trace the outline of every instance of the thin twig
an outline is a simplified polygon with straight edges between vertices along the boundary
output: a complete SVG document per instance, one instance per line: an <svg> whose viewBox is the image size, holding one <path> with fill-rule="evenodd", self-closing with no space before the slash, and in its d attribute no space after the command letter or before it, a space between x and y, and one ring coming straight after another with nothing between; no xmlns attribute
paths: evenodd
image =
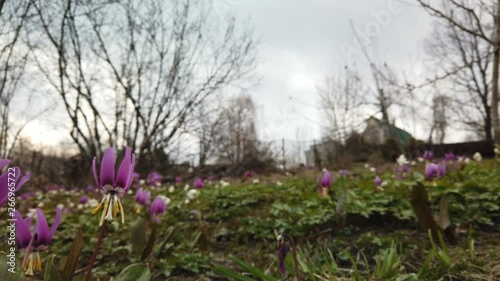
<svg viewBox="0 0 500 281"><path fill-rule="evenodd" d="M89 281L91 277L91 273L93 268L93 266L96 260L97 254L99 251L104 236L106 225L106 220L104 220L104 222L100 229L100 230L97 243L93 254L91 260L87 269L85 281Z"/></svg>

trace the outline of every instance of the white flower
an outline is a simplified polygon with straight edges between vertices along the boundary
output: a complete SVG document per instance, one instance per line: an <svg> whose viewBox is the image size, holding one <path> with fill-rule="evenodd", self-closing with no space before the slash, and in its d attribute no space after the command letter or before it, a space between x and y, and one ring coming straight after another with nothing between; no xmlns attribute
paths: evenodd
<svg viewBox="0 0 500 281"><path fill-rule="evenodd" d="M190 200L189 199L185 199L184 203L187 204L191 203L190 202Z"/></svg>
<svg viewBox="0 0 500 281"><path fill-rule="evenodd" d="M277 181L276 185L278 186L282 186L284 184L282 182L278 181Z"/></svg>
<svg viewBox="0 0 500 281"><path fill-rule="evenodd" d="M230 185L230 183L223 180L221 180L220 183L222 187L226 187Z"/></svg>
<svg viewBox="0 0 500 281"><path fill-rule="evenodd" d="M473 156L473 158L474 160L479 162L480 161L482 160L482 157L480 153L478 152L476 152Z"/></svg>
<svg viewBox="0 0 500 281"><path fill-rule="evenodd" d="M60 204L57 204L56 208L64 209L64 205L62 203L58 203Z"/></svg>
<svg viewBox="0 0 500 281"><path fill-rule="evenodd" d="M43 202L39 202L37 206L39 207L37 208L43 208L44 207L44 203Z"/></svg>
<svg viewBox="0 0 500 281"><path fill-rule="evenodd" d="M494 151L495 154L500 154L500 149L499 148L495 148Z"/></svg>
<svg viewBox="0 0 500 281"><path fill-rule="evenodd" d="M417 164L416 161L412 161L409 163L413 166L415 166Z"/></svg>
<svg viewBox="0 0 500 281"><path fill-rule="evenodd" d="M291 173L287 172L284 174L287 176L291 176Z"/></svg>
<svg viewBox="0 0 500 281"><path fill-rule="evenodd" d="M168 190L170 192L168 193L173 193L175 191L175 187L172 185L171 185Z"/></svg>
<svg viewBox="0 0 500 281"><path fill-rule="evenodd" d="M373 167L371 167L369 168L370 172L371 172L375 173L376 171L377 170Z"/></svg>
<svg viewBox="0 0 500 281"><path fill-rule="evenodd" d="M161 182L155 182L155 184L157 187L161 186Z"/></svg>
<svg viewBox="0 0 500 281"><path fill-rule="evenodd" d="M464 161L466 164L470 163L471 159L470 161L470 158L466 157Z"/></svg>
<svg viewBox="0 0 500 281"><path fill-rule="evenodd" d="M187 196L189 200L192 200L196 198L198 193L196 189L191 189L187 192Z"/></svg>
<svg viewBox="0 0 500 281"><path fill-rule="evenodd" d="M129 195L133 194L133 192L130 188L127 192L128 196Z"/></svg>
<svg viewBox="0 0 500 281"><path fill-rule="evenodd" d="M370 165L367 163L365 163L364 166L367 170L368 169L370 168Z"/></svg>
<svg viewBox="0 0 500 281"><path fill-rule="evenodd" d="M192 167L189 167L188 172L189 173L193 173L193 171L194 171Z"/></svg>
<svg viewBox="0 0 500 281"><path fill-rule="evenodd" d="M409 162L405 156L406 155L402 154L398 157L397 162L400 166L406 165L404 164L409 164Z"/></svg>
<svg viewBox="0 0 500 281"><path fill-rule="evenodd" d="M189 184L186 184L184 188L184 191L187 191L189 188Z"/></svg>
<svg viewBox="0 0 500 281"><path fill-rule="evenodd" d="M171 201L172 200L168 197L161 195L158 196L158 197L163 200L166 204L167 206Z"/></svg>
<svg viewBox="0 0 500 281"><path fill-rule="evenodd" d="M383 181L380 186L385 187L389 184L388 183L387 181Z"/></svg>
<svg viewBox="0 0 500 281"><path fill-rule="evenodd" d="M70 201L69 206L70 209L74 208L75 205L72 201L71 203Z"/></svg>
<svg viewBox="0 0 500 281"><path fill-rule="evenodd" d="M30 218L36 218L36 208L31 208L28 210L27 217Z"/></svg>
<svg viewBox="0 0 500 281"><path fill-rule="evenodd" d="M145 180L143 179L142 179L139 181L140 185L144 185L145 184Z"/></svg>
<svg viewBox="0 0 500 281"><path fill-rule="evenodd" d="M259 179L254 179L253 182L255 184L259 183Z"/></svg>
<svg viewBox="0 0 500 281"><path fill-rule="evenodd" d="M421 157L419 157L417 158L418 162L422 162L425 160Z"/></svg>
<svg viewBox="0 0 500 281"><path fill-rule="evenodd" d="M78 210L82 210L84 206L83 204L78 204L77 207Z"/></svg>
<svg viewBox="0 0 500 281"><path fill-rule="evenodd" d="M98 206L99 202L96 199L92 198L90 199L89 199L87 203L90 206L88 207L96 208L94 207Z"/></svg>

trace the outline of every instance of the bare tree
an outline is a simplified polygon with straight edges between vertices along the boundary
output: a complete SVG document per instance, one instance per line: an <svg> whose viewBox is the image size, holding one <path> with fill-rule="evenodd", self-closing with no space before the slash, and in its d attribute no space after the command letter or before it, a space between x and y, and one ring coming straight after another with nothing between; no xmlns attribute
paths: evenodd
<svg viewBox="0 0 500 281"><path fill-rule="evenodd" d="M497 143L500 141L500 122L498 112L498 88L500 57L500 0L490 1L447 0L436 1L432 3L428 0L417 0L422 7L432 15L461 31L466 33L486 43L491 47L493 54L493 63L491 72L491 112L492 126L494 133L494 138Z"/></svg>
<svg viewBox="0 0 500 281"><path fill-rule="evenodd" d="M326 77L323 83L319 84L317 88L320 98L320 107L324 116L325 123L327 128L326 137L333 140L343 143L356 128L361 124L363 117L359 109L365 102L365 90L361 80L357 72L349 69L346 66L342 75Z"/></svg>
<svg viewBox="0 0 500 281"><path fill-rule="evenodd" d="M24 107L30 100L30 96L23 84L23 78L25 78L28 55L30 51L23 43L23 38L26 32L24 28L28 19L32 5L32 1L24 0L16 1L0 1L0 158L10 158L21 133L24 128L34 117L34 115L28 114L23 114L23 120L18 120L21 122L13 122L12 113L12 105L16 97L23 95L23 104L15 106L18 108Z"/></svg>
<svg viewBox="0 0 500 281"><path fill-rule="evenodd" d="M137 153L139 162L145 161L157 151L165 149L186 123L190 114L209 96L223 88L241 81L254 71L255 63L255 46L251 29L239 27L234 18L229 17L214 24L214 16L210 15L210 2L198 0L142 1L137 0L102 2L52 0L35 3L42 32L32 34L30 44L37 47L35 57L40 69L61 99L72 124L71 137L83 155L89 157L101 151L103 145L129 144Z"/></svg>
<svg viewBox="0 0 500 281"><path fill-rule="evenodd" d="M223 104L220 99L221 95L217 95L212 99L207 99L198 107L193 115L195 122L188 122L193 128L189 129L199 139L199 166L202 167L209 161L214 159L217 155L217 142L220 141L216 138L221 137L220 132L224 124L224 120L220 117L224 109Z"/></svg>
<svg viewBox="0 0 500 281"><path fill-rule="evenodd" d="M441 87L448 88L450 92L454 93L446 103L454 109L456 122L464 124L466 128L484 136L486 140L490 141L493 139L492 132L492 110L490 98L491 86L491 60L493 56L491 50L492 46L478 37L462 30L455 25L448 22L438 25L427 41L426 50L433 64L439 72L447 73L454 72L454 74L443 80L444 84L440 83ZM437 102L442 103L443 99L438 99Z"/></svg>
<svg viewBox="0 0 500 281"><path fill-rule="evenodd" d="M216 152L217 162L228 164L238 169L247 168L251 169L268 168L265 166L272 162L272 154L270 148L270 144L265 144L258 139L256 125L256 108L250 96L242 94L228 100L223 107L221 107L220 113L217 119L219 123L219 130L214 131L213 143L217 145Z"/></svg>

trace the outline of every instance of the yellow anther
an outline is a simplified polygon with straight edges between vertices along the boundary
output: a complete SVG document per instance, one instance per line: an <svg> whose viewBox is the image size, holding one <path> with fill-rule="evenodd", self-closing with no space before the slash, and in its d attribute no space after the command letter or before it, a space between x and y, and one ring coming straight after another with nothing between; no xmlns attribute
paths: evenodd
<svg viewBox="0 0 500 281"><path fill-rule="evenodd" d="M118 202L121 215L121 219L123 225L124 223L125 216L123 207L120 200L119 199L117 200Z"/></svg>
<svg viewBox="0 0 500 281"><path fill-rule="evenodd" d="M103 203L101 203L103 202L99 203L99 205L93 210L91 214L94 214L98 212L101 208Z"/></svg>
<svg viewBox="0 0 500 281"><path fill-rule="evenodd" d="M118 202L115 202L113 212L113 217L116 217L117 215L117 214L119 207Z"/></svg>

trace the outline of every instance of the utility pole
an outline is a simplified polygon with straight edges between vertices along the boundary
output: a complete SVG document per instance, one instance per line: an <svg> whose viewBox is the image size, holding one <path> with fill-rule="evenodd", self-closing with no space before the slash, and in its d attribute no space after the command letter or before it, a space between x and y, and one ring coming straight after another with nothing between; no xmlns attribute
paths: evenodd
<svg viewBox="0 0 500 281"><path fill-rule="evenodd" d="M286 166L285 151L285 140L286 139L282 138L282 160L283 170L286 170Z"/></svg>

